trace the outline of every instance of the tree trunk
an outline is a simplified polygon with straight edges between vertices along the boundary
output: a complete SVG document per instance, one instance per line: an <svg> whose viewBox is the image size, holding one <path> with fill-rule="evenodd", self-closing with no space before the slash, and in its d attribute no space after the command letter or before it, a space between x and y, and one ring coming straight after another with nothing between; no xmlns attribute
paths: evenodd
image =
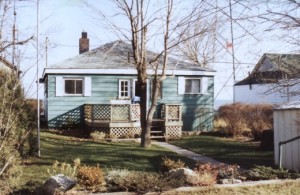
<svg viewBox="0 0 300 195"><path fill-rule="evenodd" d="M141 90L140 105L140 111L141 115L140 119L142 131L141 134L141 146L144 147L149 147L151 144L151 140L150 135L152 119L150 123L149 122L147 119L148 110L147 109L147 80L145 80L138 83Z"/></svg>

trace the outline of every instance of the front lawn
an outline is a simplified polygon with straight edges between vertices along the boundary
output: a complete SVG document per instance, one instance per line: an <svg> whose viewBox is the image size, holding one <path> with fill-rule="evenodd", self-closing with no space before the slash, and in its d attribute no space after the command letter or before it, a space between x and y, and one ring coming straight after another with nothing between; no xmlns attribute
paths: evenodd
<svg viewBox="0 0 300 195"><path fill-rule="evenodd" d="M258 142L246 141L239 141L229 138L224 138L215 136L205 135L195 136L183 137L182 139L170 141L170 143L178 146L212 158L225 163L234 164L238 164L242 168L247 169L251 168L255 165L273 166L274 157L273 155L273 151L265 151L260 148L260 144Z"/></svg>
<svg viewBox="0 0 300 195"><path fill-rule="evenodd" d="M42 182L49 177L49 175L46 170L51 168L55 160L72 164L74 159L80 158L81 164L90 165L95 165L99 164L102 169L124 169L140 171L154 172L158 172L163 158L165 156L175 160L180 159L186 163L186 165L193 167L195 162L172 152L166 149L154 145L146 149L139 146L139 143L133 142L107 142L99 143L86 140L53 134L48 132L41 132L41 158L32 158L24 160L24 173L22 179L23 183L32 180Z"/></svg>

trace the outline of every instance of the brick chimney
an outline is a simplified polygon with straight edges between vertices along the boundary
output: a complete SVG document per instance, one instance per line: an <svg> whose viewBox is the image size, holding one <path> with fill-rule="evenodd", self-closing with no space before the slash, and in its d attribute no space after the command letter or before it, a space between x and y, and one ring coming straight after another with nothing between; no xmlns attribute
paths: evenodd
<svg viewBox="0 0 300 195"><path fill-rule="evenodd" d="M79 40L79 54L83 53L87 51L89 51L89 39L87 37L87 32L84 32L83 30L82 35L82 36Z"/></svg>

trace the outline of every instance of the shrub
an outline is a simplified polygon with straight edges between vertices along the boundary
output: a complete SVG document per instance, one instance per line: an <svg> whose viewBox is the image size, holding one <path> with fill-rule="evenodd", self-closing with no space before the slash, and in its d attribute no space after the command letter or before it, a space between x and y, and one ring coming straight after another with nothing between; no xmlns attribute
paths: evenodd
<svg viewBox="0 0 300 195"><path fill-rule="evenodd" d="M71 164L64 163L66 162L60 163L59 161L55 161L52 166L52 170L48 169L47 170L48 174L51 176L57 175L58 174L62 174L69 177L73 179L75 178L76 174L77 171L80 166L80 162L81 163L79 158L78 158L73 161L74 163L73 167L72 168Z"/></svg>
<svg viewBox="0 0 300 195"><path fill-rule="evenodd" d="M198 163L194 171L199 174L200 177L199 178L198 185L201 186L210 186L216 183L216 181L218 173L218 166L210 164L211 163Z"/></svg>
<svg viewBox="0 0 300 195"><path fill-rule="evenodd" d="M102 169L101 169L98 164L97 166L81 166L78 168L77 175L77 180L78 184L85 187L86 189L96 191L100 191L104 184L104 175Z"/></svg>
<svg viewBox="0 0 300 195"><path fill-rule="evenodd" d="M300 178L300 174L289 172L289 170L285 169L274 169L271 167L259 166L255 166L255 167L249 170L244 173L248 180L261 180L280 179L293 179Z"/></svg>
<svg viewBox="0 0 300 195"><path fill-rule="evenodd" d="M272 128L273 120L273 114L272 110L273 106L266 104L249 104L233 103L235 104L226 105L219 107L218 114L215 120L225 121L226 125L225 129L228 134L232 136L238 136L243 134L243 130L250 129L252 136L256 139L260 139L263 130Z"/></svg>
<svg viewBox="0 0 300 195"><path fill-rule="evenodd" d="M223 164L215 165L210 164L212 163L207 163L201 164L201 163L196 165L195 171L202 177L199 178L203 178L203 182L202 179L198 184L203 186L206 185L211 185L215 183L216 183L217 180L222 179L226 179L241 178L240 175L239 170L238 172L239 166L237 165L228 165L221 163ZM204 178L207 178L205 181Z"/></svg>
<svg viewBox="0 0 300 195"><path fill-rule="evenodd" d="M173 169L182 168L186 167L185 166L185 163L179 159L176 161L173 160L169 158L165 157L163 157L162 160L163 161L161 167L161 171L163 172L167 172Z"/></svg>
<svg viewBox="0 0 300 195"><path fill-rule="evenodd" d="M246 124L245 119L243 116L244 105L239 103L233 103L235 104L226 105L222 106L219 108L217 117L225 121L227 125L225 131L231 136L238 136L242 134L242 130L246 128Z"/></svg>
<svg viewBox="0 0 300 195"><path fill-rule="evenodd" d="M107 187L108 191L128 191L135 192L139 194L143 194L149 192L158 192L172 189L173 188L177 188L184 185L184 181L176 179L174 179L164 178L163 176L156 173L150 173L134 171L122 170L110 170L112 171L108 171L106 178Z"/></svg>
<svg viewBox="0 0 300 195"><path fill-rule="evenodd" d="M106 138L106 134L103 132L97 131L95 131L91 133L90 136L95 140L100 141L105 139Z"/></svg>
<svg viewBox="0 0 300 195"><path fill-rule="evenodd" d="M0 165L1 169L0 176L1 180L6 182L0 182L0 189L4 188L7 189L10 187L14 187L15 182L21 175L22 169L21 171L22 166L20 166L21 162L21 158L24 153L24 143L31 129L33 122L30 116L32 112L28 112L25 99L24 93L20 81L15 73L11 73L4 70L0 70L0 98L1 102L0 107L0 142L2 147L0 147ZM1 186L5 183L6 186Z"/></svg>
<svg viewBox="0 0 300 195"><path fill-rule="evenodd" d="M218 176L217 174L217 179L229 179L238 178L240 175L239 171L237 170L239 170L239 166L235 164L233 165L229 165L221 164L219 167Z"/></svg>
<svg viewBox="0 0 300 195"><path fill-rule="evenodd" d="M251 129L252 136L257 140L260 140L262 135L263 130L267 129L271 129L273 125L273 106L271 105L247 105L246 110L246 112L244 114L247 120L246 119L246 123L249 129Z"/></svg>

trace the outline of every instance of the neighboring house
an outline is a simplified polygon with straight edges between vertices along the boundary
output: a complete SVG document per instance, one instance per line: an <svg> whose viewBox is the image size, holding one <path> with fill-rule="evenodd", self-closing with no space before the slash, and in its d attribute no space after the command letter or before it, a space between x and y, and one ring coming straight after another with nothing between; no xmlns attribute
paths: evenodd
<svg viewBox="0 0 300 195"><path fill-rule="evenodd" d="M300 54L264 54L248 77L234 84L234 90L235 102L250 103L265 103L278 104L294 100L299 99L298 95L300 91Z"/></svg>
<svg viewBox="0 0 300 195"><path fill-rule="evenodd" d="M45 87L45 101L44 106L49 128L68 128L68 126L81 125L85 124L92 128L107 132L111 134L112 128L117 136L124 136L124 130L128 135L130 130L136 132L140 132L139 115L139 92L136 87L137 77L137 71L133 63L132 52L131 45L121 41L117 41L106 44L98 48L88 51L87 35L84 31L80 40L80 52L81 54L57 64L51 66L44 69L43 80ZM168 77L163 83L155 117L159 121L160 119L166 122L153 124L153 126L162 126L166 129L177 129L181 134L181 130L211 130L214 104L214 78L215 72L195 65L175 60L170 58L167 71ZM149 68L148 97L148 102L151 102L151 86L154 71ZM154 53L148 52L149 56Z"/></svg>

